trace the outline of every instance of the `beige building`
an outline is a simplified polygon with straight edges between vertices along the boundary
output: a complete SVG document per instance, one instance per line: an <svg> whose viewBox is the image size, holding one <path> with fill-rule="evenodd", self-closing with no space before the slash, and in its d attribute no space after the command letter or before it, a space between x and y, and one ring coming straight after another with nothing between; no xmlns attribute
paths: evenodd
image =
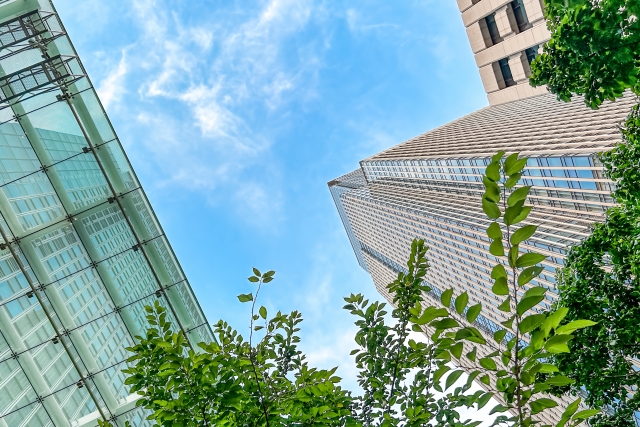
<svg viewBox="0 0 640 427"><path fill-rule="evenodd" d="M490 221L482 211L481 200L484 189L482 175L492 156L500 150L531 157L523 173L523 185L533 186L528 202L535 207L524 225L533 224L539 226L537 234L521 245L521 249L539 252L548 256L543 265L546 271L529 285L549 288L544 307L549 307L556 297L554 272L563 266L568 248L588 235L591 224L601 219L613 202L610 196L611 187L595 154L610 149L622 139L617 126L626 116L635 100L628 96L614 103L606 103L598 110L589 110L581 98L569 103L560 102L544 88L533 88L528 84L529 64L548 37L540 0L457 0L489 100L489 106L361 161L358 169L328 183L329 187L360 265L370 273L379 292L390 300L386 287L406 266L412 239L421 237L430 248L428 254L430 266L425 282L434 290L428 295L430 304L439 305L439 296L445 289L453 287L457 293L468 291L471 304L482 303L484 308L474 325L490 338L508 316L497 308L503 299L492 294L490 273L497 260L489 251L490 242L484 233ZM542 422L555 424L560 417L560 408L545 412Z"/></svg>
<svg viewBox="0 0 640 427"><path fill-rule="evenodd" d="M545 87L533 88L527 83L531 73L530 64L542 46L550 37L544 18L542 0L457 0L458 4L475 59L478 66L484 87L491 105L495 105L546 93Z"/></svg>

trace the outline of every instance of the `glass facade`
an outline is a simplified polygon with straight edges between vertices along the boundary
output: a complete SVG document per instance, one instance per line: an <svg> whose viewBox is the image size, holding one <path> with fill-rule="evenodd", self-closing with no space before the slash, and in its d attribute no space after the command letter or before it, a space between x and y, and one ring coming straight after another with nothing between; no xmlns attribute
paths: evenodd
<svg viewBox="0 0 640 427"><path fill-rule="evenodd" d="M197 342L214 340L210 328L133 171L53 5L47 0L17 0L0 2L0 427L46 426L67 427L96 426L98 419L110 420L119 427L129 421L136 426L150 425L143 410L135 408L136 396L130 394L122 371L126 366L127 348L146 328L144 306L158 301L166 307L175 328L184 332L194 347Z"/></svg>
<svg viewBox="0 0 640 427"><path fill-rule="evenodd" d="M440 292L453 287L457 293L468 292L471 305L482 303L483 311L474 324L493 343L493 333L509 316L497 308L504 299L493 294L491 272L498 259L491 254L486 230L491 222L482 211L481 201L484 190L482 176L493 155L501 149L509 153L519 152L528 157L521 184L532 186L528 203L534 206L531 213L522 225L538 225L537 233L519 246L524 251L536 251L549 257L542 263L545 270L527 286L543 286L549 290L541 308L549 309L556 296L555 271L563 266L568 248L589 235L591 224L602 219L607 209L614 205L610 195L612 183L603 177L603 168L594 154L613 146L621 140L616 124L626 116L628 109L625 100L604 106L604 110L593 111L583 107L580 100L562 104L549 95L483 109L361 161L359 169L328 183L359 262L363 259L376 287L385 298L392 300L386 287L405 267L413 238L422 238L430 249L427 254L430 266L424 281L433 289L424 298L438 306ZM540 421L555 424L561 413L561 405ZM352 176L363 175L359 185L346 186ZM461 324L468 323L464 316L457 316ZM564 125L565 131L553 129Z"/></svg>

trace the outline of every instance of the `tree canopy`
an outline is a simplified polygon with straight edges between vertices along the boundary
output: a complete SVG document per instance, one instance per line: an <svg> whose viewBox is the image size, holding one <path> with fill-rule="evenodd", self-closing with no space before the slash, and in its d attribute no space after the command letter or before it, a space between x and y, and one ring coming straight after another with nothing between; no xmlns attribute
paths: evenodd
<svg viewBox="0 0 640 427"><path fill-rule="evenodd" d="M574 95L584 95L586 103L592 108L596 108L606 100L613 101L629 89L640 96L640 19L640 2L635 0L545 0L545 15L552 39L545 43L543 51L531 65L532 70L531 83L535 86L545 85L562 100L567 101Z"/></svg>

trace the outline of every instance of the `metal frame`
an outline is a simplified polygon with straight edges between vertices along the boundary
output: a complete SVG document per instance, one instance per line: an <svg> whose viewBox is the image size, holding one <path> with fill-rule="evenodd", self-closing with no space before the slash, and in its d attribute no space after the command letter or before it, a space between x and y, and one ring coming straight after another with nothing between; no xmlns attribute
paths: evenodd
<svg viewBox="0 0 640 427"><path fill-rule="evenodd" d="M102 259L91 241L90 235L82 224L82 219L104 208L106 204L113 204L122 215L135 243L127 251L140 251L158 289L143 298L154 296L164 299L179 328L184 334L191 349L195 349L193 331L208 324L204 322L195 325L175 286L186 286L184 279L174 283L154 241L166 237L157 223L159 235L150 235L134 203L135 192L139 192L142 202L147 203L142 187L129 188L120 175L117 166L107 150L108 144L119 144L117 140L104 141L81 94L88 89L78 89L77 83L85 79L89 85L89 93L93 92L92 86L77 56L60 55L55 40L68 37L51 4L52 11L38 10L40 3L35 0L18 1L0 1L0 21L11 14L22 13L0 25L0 52L12 50L0 56L0 61L33 49L39 51L44 59L0 78L0 109L11 108L15 119L23 130L42 167L40 171L31 173L45 173L66 215L64 219L54 223L50 222L24 232L3 191L0 191L0 214L5 220L10 231L5 231L0 225L0 232L5 242L0 244L0 249L8 249L29 284L28 297L35 296L54 332L53 343L61 343L79 378L78 386L86 387L97 409L97 415L104 420L112 421L130 409L136 399L131 395L128 403L121 405L111 393L96 363L81 337L77 336L79 327L73 328L74 321L60 296L50 282L48 274L31 244L35 239L63 227L71 226L92 263L115 308L131 337L140 332L126 307L133 304L123 302L105 266L106 259ZM93 157L109 189L109 199L79 208L74 205L55 166L63 161L53 162L21 102L46 93L59 91L57 102L67 105L88 145L82 152L74 155L89 155ZM57 425L64 425L64 415L56 405L47 405L43 397L51 394L30 357L28 350L14 354L16 361L19 356L28 366L22 368L52 421ZM54 31L47 22L55 18L63 31ZM75 60L83 73L73 73L68 64ZM1 38L3 34L11 34L13 41L2 46ZM2 330L11 323L0 315ZM205 318L195 300L200 317ZM82 366L74 359L79 355ZM4 422L0 416L0 427Z"/></svg>

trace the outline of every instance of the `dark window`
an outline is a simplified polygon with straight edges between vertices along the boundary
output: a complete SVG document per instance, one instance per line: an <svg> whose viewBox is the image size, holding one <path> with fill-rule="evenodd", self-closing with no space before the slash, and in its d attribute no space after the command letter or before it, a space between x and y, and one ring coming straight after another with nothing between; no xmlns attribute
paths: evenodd
<svg viewBox="0 0 640 427"><path fill-rule="evenodd" d="M510 67L508 62L508 58L505 58L499 61L499 63L500 70L501 70L504 82L507 87L512 86L516 84L513 78Z"/></svg>
<svg viewBox="0 0 640 427"><path fill-rule="evenodd" d="M485 18L487 27L489 31L492 42L494 45L499 43L501 40L500 34L495 20L495 13L490 15Z"/></svg>
<svg viewBox="0 0 640 427"><path fill-rule="evenodd" d="M517 24L520 32L524 31L532 27L528 20L524 6L522 0L513 0L511 4Z"/></svg>
<svg viewBox="0 0 640 427"><path fill-rule="evenodd" d="M529 64L531 64L538 54L539 45L536 45L525 50L525 53Z"/></svg>

